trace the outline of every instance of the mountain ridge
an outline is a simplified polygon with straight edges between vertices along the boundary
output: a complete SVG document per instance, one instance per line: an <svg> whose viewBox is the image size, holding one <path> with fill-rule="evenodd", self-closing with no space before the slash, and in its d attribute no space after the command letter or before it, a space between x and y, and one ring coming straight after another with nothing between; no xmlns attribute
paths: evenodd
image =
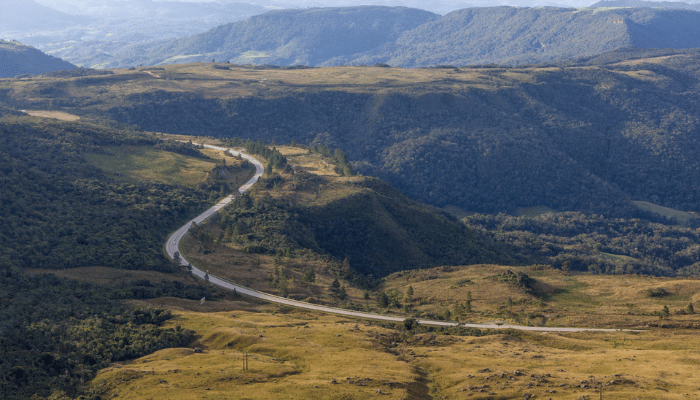
<svg viewBox="0 0 700 400"><path fill-rule="evenodd" d="M156 48L139 62L150 65L178 62L226 61L238 64L267 64L285 66L300 64L311 66L365 65L382 64L412 68L446 65L460 66L486 64L514 65L547 63L593 56L628 46L647 48L700 48L700 12L676 9L628 8L587 8L583 9L544 7L540 8L500 7L472 8L455 11L443 16L408 8L394 7L364 6L360 7L276 11L252 17L247 20L220 26L201 34L176 40ZM368 18L374 18L372 24L365 23Z"/></svg>
<svg viewBox="0 0 700 400"><path fill-rule="evenodd" d="M16 42L0 40L0 78L9 78L24 74L39 74L57 71L76 69L76 66L68 62L46 54L35 48Z"/></svg>

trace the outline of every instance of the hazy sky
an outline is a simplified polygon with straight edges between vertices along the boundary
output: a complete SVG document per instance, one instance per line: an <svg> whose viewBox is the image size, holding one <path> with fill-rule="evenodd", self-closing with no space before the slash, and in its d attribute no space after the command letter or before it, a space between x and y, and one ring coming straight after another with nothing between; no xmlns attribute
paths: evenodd
<svg viewBox="0 0 700 400"><path fill-rule="evenodd" d="M574 7L587 7L599 0L426 0L298 0L218 0L219 3L234 3L238 2L266 6L273 8L292 8L325 7L365 5L404 6L424 9L445 11L477 6L481 7L505 5L516 6L551 6ZM95 4L101 0L36 0L37 2L47 6L62 9L61 5L83 6L89 3ZM160 0L167 1L210 2L213 0ZM135 1L133 0L111 0L115 1Z"/></svg>

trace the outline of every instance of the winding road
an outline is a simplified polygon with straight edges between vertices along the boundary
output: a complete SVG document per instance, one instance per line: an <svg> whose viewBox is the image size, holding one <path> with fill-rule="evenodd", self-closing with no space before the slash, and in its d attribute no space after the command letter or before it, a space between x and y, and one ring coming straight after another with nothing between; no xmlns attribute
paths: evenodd
<svg viewBox="0 0 700 400"><path fill-rule="evenodd" d="M217 285L223 288L236 291L237 293L275 303L311 310L358 318L396 322L401 322L410 317L396 316L362 312L331 307L297 301L257 291L237 284L225 279L209 274L208 278L210 283ZM229 153L245 158L255 166L256 171L254 175L249 181L239 188L238 193L228 196L180 228L169 237L165 245L166 252L173 260L179 252L179 243L187 233L193 223L200 224L230 203L237 194L243 193L252 187L264 173L264 166L253 157L240 151L205 144L204 147ZM496 323L463 323L432 320L418 319L418 324L437 326L457 326L484 329L513 329L527 331L550 332L576 332L591 331L604 332L629 331L621 329L586 328L564 327L535 327ZM191 273L204 280L206 273L190 263L184 256L180 255L179 261L182 266L191 266Z"/></svg>

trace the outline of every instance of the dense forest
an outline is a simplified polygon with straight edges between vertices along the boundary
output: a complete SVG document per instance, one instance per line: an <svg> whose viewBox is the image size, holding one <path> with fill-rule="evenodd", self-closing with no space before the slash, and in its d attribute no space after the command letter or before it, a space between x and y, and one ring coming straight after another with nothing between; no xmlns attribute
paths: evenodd
<svg viewBox="0 0 700 400"><path fill-rule="evenodd" d="M500 241L508 244L525 256L534 261L547 264L559 269L598 274L644 274L660 276L700 276L700 219L692 219L687 226L678 226L669 221L665 223L652 223L646 220L604 217L600 215L575 212L561 213L547 213L534 217L520 216L475 214L464 218L465 223L474 230L492 234Z"/></svg>

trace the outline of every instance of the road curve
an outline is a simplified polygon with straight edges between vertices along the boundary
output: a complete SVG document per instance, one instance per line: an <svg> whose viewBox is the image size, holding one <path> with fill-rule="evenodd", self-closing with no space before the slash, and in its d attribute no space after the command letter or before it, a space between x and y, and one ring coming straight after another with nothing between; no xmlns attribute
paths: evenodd
<svg viewBox="0 0 700 400"><path fill-rule="evenodd" d="M299 308L359 318L395 322L401 322L410 317L405 317L355 311L313 304L289 299L261 292L242 286L220 277L209 275L207 280L211 283L238 293L267 301ZM254 175L249 181L239 188L237 193L226 197L215 205L181 227L168 238L165 246L166 252L170 258L175 259L177 251L179 255L179 243L187 233L193 223L200 224L232 201L237 194L243 193L252 187L264 173L264 166L257 160L248 154L230 149L205 144L204 147L222 151L227 151L235 155L245 158L255 166L256 170ZM558 327L535 327L496 323L463 323L433 320L417 319L419 324L435 326L457 326L484 329L513 329L527 331L552 332L573 332L592 331L603 332L626 331L619 329ZM191 273L204 280L206 273L190 263L184 256L180 255L179 261L182 266L191 266Z"/></svg>

